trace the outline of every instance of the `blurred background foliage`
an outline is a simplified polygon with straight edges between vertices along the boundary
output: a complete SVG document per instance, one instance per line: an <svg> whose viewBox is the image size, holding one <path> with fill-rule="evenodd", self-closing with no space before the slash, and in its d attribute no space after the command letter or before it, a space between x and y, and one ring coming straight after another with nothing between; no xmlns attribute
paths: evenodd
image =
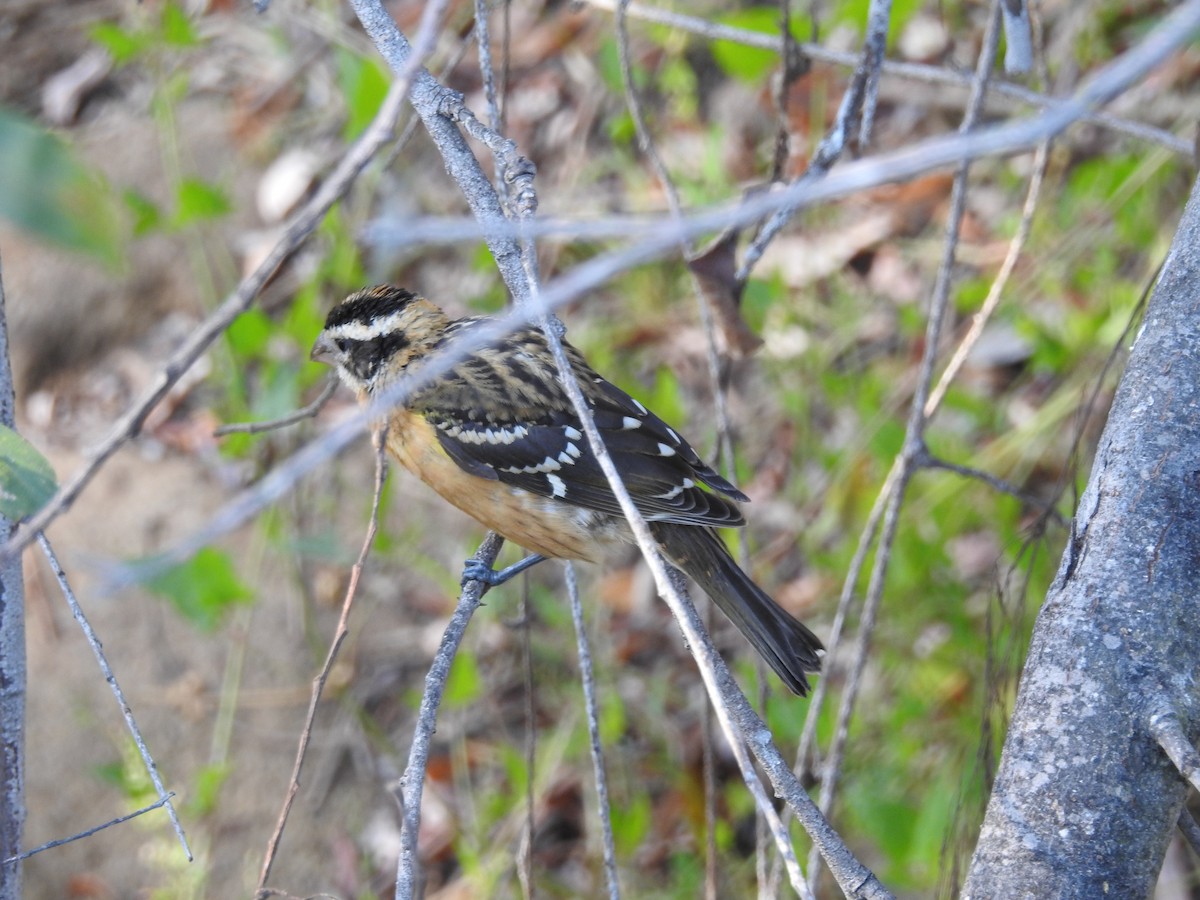
<svg viewBox="0 0 1200 900"><path fill-rule="evenodd" d="M946 892L974 840L1033 617L1053 575L1114 383L1141 297L1167 247L1193 172L1182 156L1093 126L1078 126L1053 146L1031 236L999 310L927 433L934 455L1005 479L1023 500L946 470L922 470L909 486L833 818L852 847L902 897ZM380 108L389 75L341 3L282 4L259 18L244 4L91 3L63 34L76 54L104 52L109 66L68 121L51 122L36 93L63 65L47 46L43 68L4 81L0 112L0 213L25 239L65 247L64 262L96 257L111 288L88 297L115 319L88 353L75 353L64 318L47 327L29 308L12 313L26 434L51 457L83 447L137 391L138 378L111 367L114 347L153 361L173 315L192 325L259 259L285 217ZM738 483L753 497L746 539L757 579L820 634L827 634L858 537L902 442L945 221L950 178L942 173L802 213L753 272L740 312L764 346L750 358L724 360ZM556 567L544 566L529 581L490 594L455 665L439 733L425 856L436 896L514 896L526 790L535 798L534 880L545 896L598 895L602 878L571 625ZM274 686L303 689L323 655L342 584L365 525L372 474L365 446L335 462L241 536L152 583L212 666L201 675L213 702L185 730L213 737L203 765L161 758L191 808L201 867L181 870L160 847L131 876L156 896L233 896L244 892L272 817L239 819L249 838L229 839L233 786L290 763L287 739L267 748L243 739L256 654L271 660L270 603L308 650L263 667ZM488 254L475 244L398 249L363 241L365 225L465 211L420 129L373 163L266 292L211 351L203 372L138 439L148 457L187 459L224 495L262 475L322 425L212 440L214 423L278 417L314 398L324 374L307 351L334 299L376 280L408 284L461 313L497 311L508 301ZM586 576L622 883L629 897L697 897L704 883L703 698L675 630L631 558L629 568ZM509 132L538 166L541 211L578 217L664 210L664 192L640 153L625 102L610 14L587 5L513 4L505 113ZM405 754L428 646L456 597L459 563L482 537L475 525L441 509L408 480L392 478L380 533L327 719L354 733L353 772L328 776L331 795L344 777L377 794ZM652 131L687 207L726 200L769 175L777 126L777 54L630 20L634 72ZM628 271L563 312L571 338L604 373L681 429L711 459L717 445L705 338L686 265L674 259ZM986 294L1021 216L1030 156L975 164L946 340L951 348ZM295 891L383 897L395 865L378 833L395 825L386 808L380 816L310 814L296 845L317 848L316 862L279 866ZM1062 92L1135 41L1165 7L1161 3L1040 4L1050 91ZM888 56L964 69L973 65L986 11L978 4L895 2ZM885 77L874 153L956 128L964 95ZM754 877L752 805L726 752L716 749L719 896L749 896ZM817 64L788 89L789 175L799 174L836 108L848 73ZM1200 63L1193 47L1115 110L1169 128L1194 118L1196 98L1184 90ZM484 111L474 47L459 53L473 10L454 2L430 68ZM793 35L846 49L859 45L867 0L792 9ZM763 34L779 33L777 7L709 2L688 13ZM786 755L795 749L807 705L770 685L764 713ZM146 798L120 737L95 775L136 807ZM541 256L547 280L615 245L549 239ZM521 594L528 600L536 766L526 769ZM55 292L19 271L9 285L12 303L54 310ZM757 674L741 643L717 622L718 637L749 685ZM818 735L828 747L843 673L837 665ZM142 147L139 174L111 166L107 152ZM97 863L72 862L121 893L129 884ZM411 35L421 7L402 2L391 9ZM32 862L33 884L62 885L58 875ZM50 40L27 10L23 40ZM265 810L283 796L275 780L261 788ZM135 281L156 265L170 273L148 287ZM128 381L96 396L114 370ZM1029 111L997 103L989 118ZM351 404L342 394L321 423Z"/></svg>

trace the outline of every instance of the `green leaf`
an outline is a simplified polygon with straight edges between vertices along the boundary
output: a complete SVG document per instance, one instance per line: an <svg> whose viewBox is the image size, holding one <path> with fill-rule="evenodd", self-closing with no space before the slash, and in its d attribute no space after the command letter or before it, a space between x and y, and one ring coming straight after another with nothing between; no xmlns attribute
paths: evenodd
<svg viewBox="0 0 1200 900"><path fill-rule="evenodd" d="M444 694L443 705L448 709L463 708L481 694L481 676L474 658L470 653L460 652L455 655L447 680Z"/></svg>
<svg viewBox="0 0 1200 900"><path fill-rule="evenodd" d="M199 628L206 631L215 629L229 609L236 605L250 602L253 598L252 591L238 579L231 562L226 554L214 548L203 548L190 560L150 580L147 585L152 591L169 600L183 616Z"/></svg>
<svg viewBox="0 0 1200 900"><path fill-rule="evenodd" d="M269 316L254 307L237 317L226 331L226 336L234 353L244 357L256 357L265 353L267 346L275 331L274 326Z"/></svg>
<svg viewBox="0 0 1200 900"><path fill-rule="evenodd" d="M43 455L19 434L8 426L0 425L0 513L12 521L16 521L37 511L49 500L56 488L55 472Z"/></svg>
<svg viewBox="0 0 1200 900"><path fill-rule="evenodd" d="M156 204L146 196L133 189L126 189L122 194L122 198L126 206L133 215L133 232L135 236L141 236L162 226L162 213Z"/></svg>
<svg viewBox="0 0 1200 900"><path fill-rule="evenodd" d="M227 195L217 186L196 178L183 178L177 187L177 208L171 224L176 228L182 228L197 221L217 218L228 213L232 207Z"/></svg>
<svg viewBox="0 0 1200 900"><path fill-rule="evenodd" d="M368 58L343 51L338 54L338 79L349 114L343 134L347 139L356 137L363 131L379 110L389 86L390 78L384 65L373 57Z"/></svg>
<svg viewBox="0 0 1200 900"><path fill-rule="evenodd" d="M121 65L134 59L146 51L152 44L154 39L152 35L144 31L136 30L127 30L115 24L107 22L100 22L88 29L91 39L110 53L117 64Z"/></svg>
<svg viewBox="0 0 1200 900"><path fill-rule="evenodd" d="M196 774L195 779L194 791L187 803L187 810L194 816L206 815L215 809L221 790L230 773L229 765L213 763L201 767Z"/></svg>
<svg viewBox="0 0 1200 900"><path fill-rule="evenodd" d="M56 136L15 112L0 109L0 215L36 235L71 249L91 253L113 264L120 258L123 229L116 200L100 178L77 161L66 145Z"/></svg>
<svg viewBox="0 0 1200 900"><path fill-rule="evenodd" d="M192 25L185 11L174 3L166 3L163 8L160 30L163 41L167 44L177 47L191 47L200 43L199 38Z"/></svg>

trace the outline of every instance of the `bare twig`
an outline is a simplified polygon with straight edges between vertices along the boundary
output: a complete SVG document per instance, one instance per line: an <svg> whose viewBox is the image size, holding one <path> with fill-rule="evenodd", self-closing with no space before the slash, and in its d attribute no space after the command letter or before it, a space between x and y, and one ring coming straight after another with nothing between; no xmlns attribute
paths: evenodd
<svg viewBox="0 0 1200 900"><path fill-rule="evenodd" d="M27 859L36 854L79 840L89 837L107 828L126 822L167 805L174 796L174 792L168 792L165 796L161 797L154 803L125 815L117 817L106 822L66 838L53 840L15 856L3 860L2 864L6 866L18 861Z"/></svg>
<svg viewBox="0 0 1200 900"><path fill-rule="evenodd" d="M1012 483L980 469L953 463L935 456L926 450L922 451L914 462L921 467L949 471L966 478L981 481L999 492L1012 497L1033 508L1040 510L1045 517L1059 525L1065 526L1067 522L1055 507L1055 500L1045 500L1023 491Z"/></svg>
<svg viewBox="0 0 1200 900"><path fill-rule="evenodd" d="M891 0L871 0L868 11L864 44L862 67L866 72L866 81L863 99L859 140L860 146L864 149L870 145L872 135L884 54L891 16Z"/></svg>
<svg viewBox="0 0 1200 900"><path fill-rule="evenodd" d="M155 762L143 738L132 711L105 655L99 639L78 602L65 573L45 535L39 532L37 539L72 613L94 654L101 670L112 691L130 734L133 739L160 802L165 808L187 860L192 861L193 857L176 812L170 800L171 794L163 784Z"/></svg>
<svg viewBox="0 0 1200 900"><path fill-rule="evenodd" d="M1022 74L1031 71L1033 64L1033 41L1029 9L1026 0L1005 0L1001 7L1006 40L1006 50L1004 64L1006 73L1010 75Z"/></svg>
<svg viewBox="0 0 1200 900"><path fill-rule="evenodd" d="M1190 783L1194 789L1200 790L1200 754L1193 745L1184 730L1178 714L1169 709L1165 711L1157 711L1148 717L1148 728L1159 745L1177 769L1180 775Z"/></svg>
<svg viewBox="0 0 1200 900"><path fill-rule="evenodd" d="M425 680L425 690L421 702L407 765L394 791L402 807L401 851L398 869L395 897L399 900L410 900L417 895L419 876L418 839L424 779L432 736L436 729L436 717L452 663L470 618L478 607L485 587L482 582L471 580L464 586L455 610L447 626ZM487 568L492 568L504 539L490 532L472 559Z"/></svg>
<svg viewBox="0 0 1200 900"><path fill-rule="evenodd" d="M939 379L926 404L925 415L929 419L939 407L949 387L965 362L995 310L1028 238L1039 198L1049 157L1050 141L1040 143L1035 153L1033 169L1019 225L1012 239L1001 267L990 287L984 302L972 318L971 326L959 344Z"/></svg>
<svg viewBox="0 0 1200 900"><path fill-rule="evenodd" d="M567 588L575 630L580 667L580 678L583 688L590 743L590 750L597 792L598 814L600 819L605 873L610 900L618 900L620 893L606 772L600 733L598 704L596 699L594 675L574 563L567 562L565 566Z"/></svg>
<svg viewBox="0 0 1200 900"><path fill-rule="evenodd" d="M300 776L305 761L318 707L341 645L349 634L348 623L359 581L378 528L378 515L387 473L386 432L382 431L376 434L376 470L371 513L361 549L351 570L338 622L323 665L313 681L306 715L301 731L289 785L274 829L265 852L255 895L262 897L293 804L300 788Z"/></svg>
<svg viewBox="0 0 1200 900"><path fill-rule="evenodd" d="M521 618L519 625L521 637L524 705L524 749L526 772L525 802L523 832L517 863L518 876L525 900L533 900L533 845L535 834L535 803L534 776L536 768L537 734L531 637L531 619L528 576L522 579Z"/></svg>
<svg viewBox="0 0 1200 900"><path fill-rule="evenodd" d="M857 701L877 614L881 601L905 490L925 451L924 434L928 421L924 407L930 391L944 317L948 306L953 267L966 196L968 164L962 163L956 175L952 192L942 259L931 299L924 348L897 473L891 494L885 504L882 525L866 597L860 619L858 636L849 675L839 708L833 739L822 774L819 804L823 812L830 808L839 777L852 714ZM972 131L981 112L999 41L999 0L994 1L976 70L976 81L960 131ZM809 857L810 873L820 864L815 850Z"/></svg>
<svg viewBox="0 0 1200 900"><path fill-rule="evenodd" d="M1200 857L1200 827L1185 805L1180 812L1178 827L1186 842L1194 854Z"/></svg>
<svg viewBox="0 0 1200 900"><path fill-rule="evenodd" d="M290 414L273 420L259 422L231 423L216 428L213 433L216 438L235 433L258 434L287 427L314 416L319 412L334 394L340 382L335 375L330 377L319 395L313 402Z"/></svg>

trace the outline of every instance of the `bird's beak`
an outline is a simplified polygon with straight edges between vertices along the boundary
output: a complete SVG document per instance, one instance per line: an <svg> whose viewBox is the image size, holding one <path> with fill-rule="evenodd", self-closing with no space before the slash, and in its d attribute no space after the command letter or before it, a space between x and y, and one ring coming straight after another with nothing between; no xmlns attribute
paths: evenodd
<svg viewBox="0 0 1200 900"><path fill-rule="evenodd" d="M312 348L310 355L310 359L314 361L332 365L336 364L337 354L337 349L331 338L326 334L322 333L317 339Z"/></svg>

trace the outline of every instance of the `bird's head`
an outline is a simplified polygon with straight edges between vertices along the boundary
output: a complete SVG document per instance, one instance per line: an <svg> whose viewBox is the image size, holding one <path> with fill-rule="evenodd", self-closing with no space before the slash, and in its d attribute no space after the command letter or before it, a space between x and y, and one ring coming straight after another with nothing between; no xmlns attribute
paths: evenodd
<svg viewBox="0 0 1200 900"><path fill-rule="evenodd" d="M343 382L359 393L371 392L403 372L409 363L423 355L438 341L449 322L443 311L427 300L401 288L389 285L378 285L354 293L331 310L311 352L312 359L335 367Z"/></svg>

